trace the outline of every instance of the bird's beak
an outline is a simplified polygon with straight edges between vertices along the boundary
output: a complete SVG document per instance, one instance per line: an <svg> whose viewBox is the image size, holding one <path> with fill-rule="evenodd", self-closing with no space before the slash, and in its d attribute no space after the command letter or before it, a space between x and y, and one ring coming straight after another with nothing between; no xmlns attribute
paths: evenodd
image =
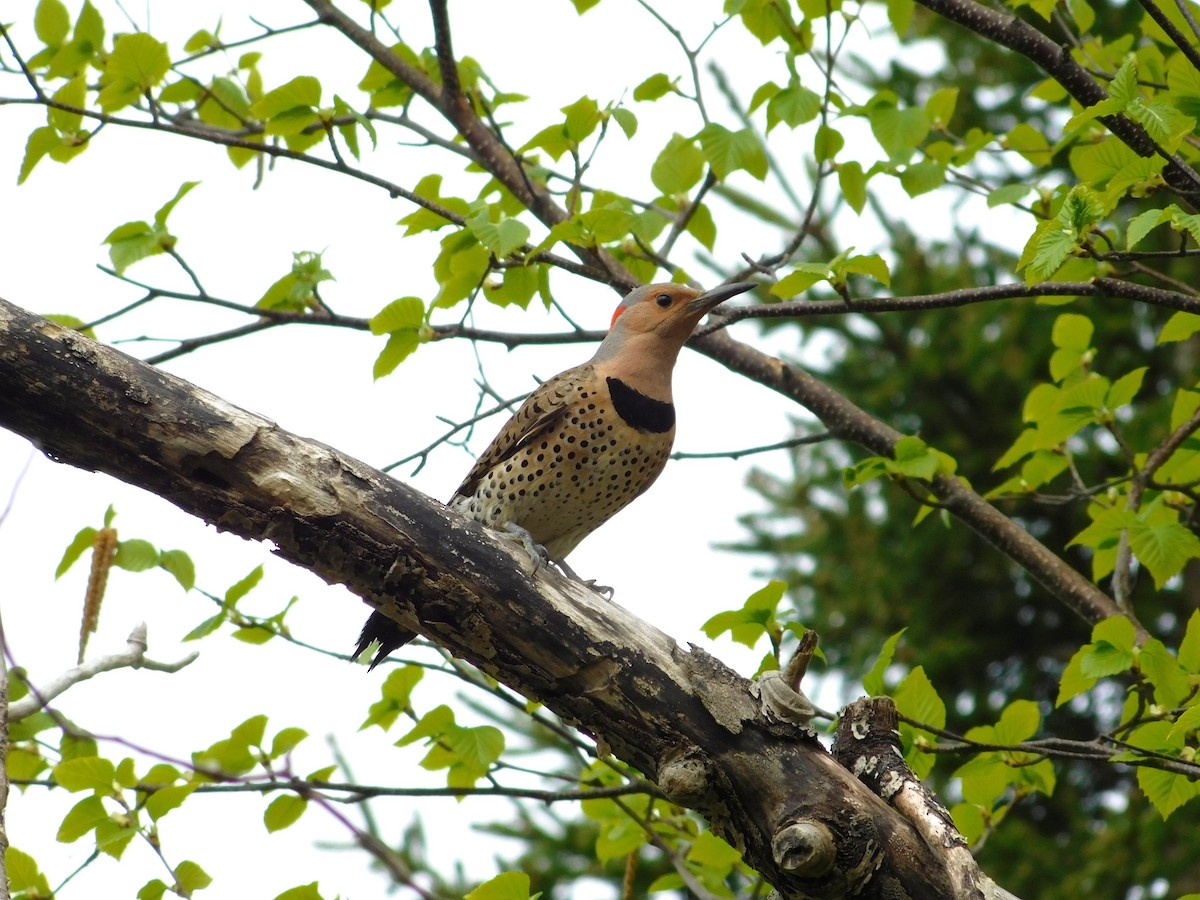
<svg viewBox="0 0 1200 900"><path fill-rule="evenodd" d="M688 302L686 307L690 315L702 316L707 313L725 300L754 288L756 284L752 282L738 282L720 285L702 294Z"/></svg>

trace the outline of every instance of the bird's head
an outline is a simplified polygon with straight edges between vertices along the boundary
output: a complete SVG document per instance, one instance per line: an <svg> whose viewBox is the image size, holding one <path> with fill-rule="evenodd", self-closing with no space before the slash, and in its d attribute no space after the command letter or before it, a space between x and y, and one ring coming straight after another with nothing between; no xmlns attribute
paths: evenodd
<svg viewBox="0 0 1200 900"><path fill-rule="evenodd" d="M670 376L678 353L699 321L712 309L727 299L755 287L749 281L718 286L705 292L681 284L661 283L639 287L628 294L615 311L608 334L597 350L592 362L602 374L617 376L642 392L658 399L668 399L670 394Z"/></svg>
<svg viewBox="0 0 1200 900"><path fill-rule="evenodd" d="M698 322L712 309L729 298L752 288L755 284L748 282L739 282L719 286L708 291L702 291L682 284L658 283L640 287L628 293L614 312L610 327L610 335L629 336L652 333L661 339L682 346Z"/></svg>

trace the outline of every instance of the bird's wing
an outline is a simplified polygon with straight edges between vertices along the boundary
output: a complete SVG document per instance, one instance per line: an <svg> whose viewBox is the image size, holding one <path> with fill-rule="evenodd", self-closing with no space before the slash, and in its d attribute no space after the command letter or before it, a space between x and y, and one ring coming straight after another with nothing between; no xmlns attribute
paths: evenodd
<svg viewBox="0 0 1200 900"><path fill-rule="evenodd" d="M544 382L534 390L481 455L455 493L456 497L471 496L486 473L497 465L502 463L533 442L554 431L569 413L579 396L580 385L596 379L592 365L584 365L564 372Z"/></svg>

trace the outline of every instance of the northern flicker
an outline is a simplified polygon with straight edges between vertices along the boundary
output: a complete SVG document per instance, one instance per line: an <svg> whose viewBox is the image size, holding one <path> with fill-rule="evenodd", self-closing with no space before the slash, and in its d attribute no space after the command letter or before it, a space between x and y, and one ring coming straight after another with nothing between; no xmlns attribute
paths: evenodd
<svg viewBox="0 0 1200 900"><path fill-rule="evenodd" d="M718 304L755 286L750 282L722 285L707 292L674 283L653 284L632 290L615 310L608 333L590 360L548 379L534 390L478 459L448 505L486 525L519 536L536 557L539 550L571 575L563 560L588 535L650 487L665 467L676 434L671 385L677 355L699 321ZM363 627L354 656L360 655L374 639L381 644L370 668L416 635L375 611Z"/></svg>

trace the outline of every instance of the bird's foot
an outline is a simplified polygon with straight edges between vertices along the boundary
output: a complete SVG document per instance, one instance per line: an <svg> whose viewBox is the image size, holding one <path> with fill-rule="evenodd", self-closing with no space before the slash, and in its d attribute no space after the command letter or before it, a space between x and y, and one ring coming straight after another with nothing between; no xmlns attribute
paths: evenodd
<svg viewBox="0 0 1200 900"><path fill-rule="evenodd" d="M514 522L509 522L504 525L504 532L520 542L529 554L533 562L533 568L530 574L535 575L550 559L545 547L535 541L529 531Z"/></svg>
<svg viewBox="0 0 1200 900"><path fill-rule="evenodd" d="M598 585L595 579L583 579L563 560L556 560L555 563L560 570L568 577L585 585L601 595L607 600L612 600L615 592L613 588L609 586Z"/></svg>

